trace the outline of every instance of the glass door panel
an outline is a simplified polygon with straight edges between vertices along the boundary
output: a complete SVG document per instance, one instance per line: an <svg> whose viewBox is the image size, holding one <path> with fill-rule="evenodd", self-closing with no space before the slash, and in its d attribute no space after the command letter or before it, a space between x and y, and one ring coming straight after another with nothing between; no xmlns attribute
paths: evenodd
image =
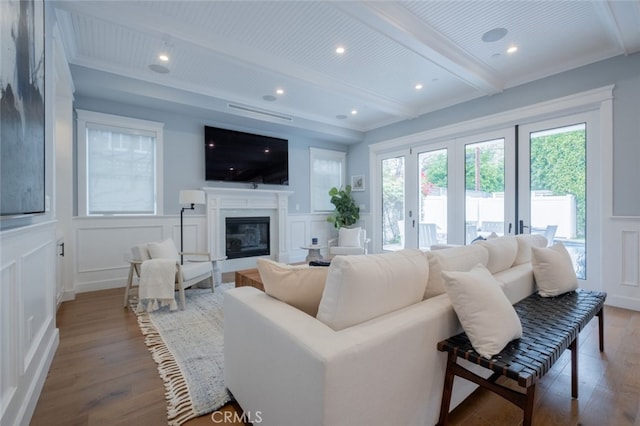
<svg viewBox="0 0 640 426"><path fill-rule="evenodd" d="M465 144L465 243L468 244L479 238L485 238L494 234L498 236L504 235L505 231L505 138L499 138L494 140Z"/></svg>
<svg viewBox="0 0 640 426"><path fill-rule="evenodd" d="M405 247L405 225L404 221L405 213L405 156L397 156L399 157L386 158L382 159L381 163L382 203L382 248L386 251L392 251L399 250Z"/></svg>
<svg viewBox="0 0 640 426"><path fill-rule="evenodd" d="M521 232L539 233L545 235L550 246L555 241L561 241L570 253L576 274L579 279L586 279L586 177L586 151L587 141L586 122L528 132L529 167L528 176L529 186L527 191L529 204L528 208L529 218L523 216L520 222Z"/></svg>
<svg viewBox="0 0 640 426"><path fill-rule="evenodd" d="M427 249L435 243L447 243L448 205L447 191L448 187L448 152L446 148L432 151L418 153L419 181L418 195L419 205L418 244L420 249Z"/></svg>

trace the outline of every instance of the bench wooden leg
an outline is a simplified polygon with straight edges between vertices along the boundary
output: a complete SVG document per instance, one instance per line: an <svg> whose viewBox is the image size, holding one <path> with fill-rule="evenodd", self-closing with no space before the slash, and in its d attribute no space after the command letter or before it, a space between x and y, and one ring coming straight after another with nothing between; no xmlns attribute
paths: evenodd
<svg viewBox="0 0 640 426"><path fill-rule="evenodd" d="M526 400L524 409L524 415L523 426L531 426L532 422L533 415L533 411L535 399L535 391L536 385L535 383L527 388L526 393Z"/></svg>
<svg viewBox="0 0 640 426"><path fill-rule="evenodd" d="M599 348L600 352L604 352L604 310L602 307L599 312L595 315L598 316L599 324Z"/></svg>
<svg viewBox="0 0 640 426"><path fill-rule="evenodd" d="M570 345L569 348L571 351L571 368L572 372L571 375L571 387L572 397L578 399L578 334Z"/></svg>
<svg viewBox="0 0 640 426"><path fill-rule="evenodd" d="M457 362L457 356L452 352L448 352L447 365L445 375L442 398L439 418L438 425L442 426L447 424L449 409L453 386L454 376L455 376L452 365Z"/></svg>

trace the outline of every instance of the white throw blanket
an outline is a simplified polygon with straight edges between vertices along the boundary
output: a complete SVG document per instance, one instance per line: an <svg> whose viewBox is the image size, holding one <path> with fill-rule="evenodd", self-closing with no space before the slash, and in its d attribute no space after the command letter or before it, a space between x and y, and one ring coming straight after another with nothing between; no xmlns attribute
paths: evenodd
<svg viewBox="0 0 640 426"><path fill-rule="evenodd" d="M169 306L171 311L177 310L177 304L175 300L175 285L176 261L171 259L152 259L142 262L139 286L138 304L136 312L151 312L156 310L163 306Z"/></svg>

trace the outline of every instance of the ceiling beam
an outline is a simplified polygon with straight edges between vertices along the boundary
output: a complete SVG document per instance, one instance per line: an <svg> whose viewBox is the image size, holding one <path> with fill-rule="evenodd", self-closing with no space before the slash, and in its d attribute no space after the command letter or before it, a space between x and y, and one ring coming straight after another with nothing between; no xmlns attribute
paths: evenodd
<svg viewBox="0 0 640 426"><path fill-rule="evenodd" d="M613 1L591 0L594 8L608 34L612 37L625 55L628 55L640 51L640 0L630 1Z"/></svg>
<svg viewBox="0 0 640 426"><path fill-rule="evenodd" d="M504 87L504 80L497 77L495 70L490 69L398 3L394 2L329 2L335 7L351 17L361 22L369 27L452 74L465 83L483 93L489 95L501 92Z"/></svg>

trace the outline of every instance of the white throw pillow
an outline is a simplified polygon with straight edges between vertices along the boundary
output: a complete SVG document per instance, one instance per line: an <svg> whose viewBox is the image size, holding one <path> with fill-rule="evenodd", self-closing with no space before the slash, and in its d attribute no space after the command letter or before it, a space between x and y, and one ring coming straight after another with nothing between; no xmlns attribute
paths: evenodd
<svg viewBox="0 0 640 426"><path fill-rule="evenodd" d="M161 242L153 242L148 244L149 256L153 259L172 259L179 260L179 254L174 243L172 239L168 239Z"/></svg>
<svg viewBox="0 0 640 426"><path fill-rule="evenodd" d="M532 265L534 276L540 297L553 297L577 289L578 285L576 276L570 256L568 252L562 243L557 243L548 248L532 247Z"/></svg>
<svg viewBox="0 0 640 426"><path fill-rule="evenodd" d="M489 271L493 274L503 271L511 267L517 255L518 247L515 237L511 236L504 236L496 238L489 239L477 242L477 244L486 248L488 252L488 260L486 266Z"/></svg>
<svg viewBox="0 0 640 426"><path fill-rule="evenodd" d="M445 284L442 275L442 271L468 271L474 266L479 263L486 265L488 260L488 253L487 249L477 244L450 248L426 252L426 256L429 262L429 275L427 287L426 286L424 297L426 299L445 293Z"/></svg>
<svg viewBox="0 0 640 426"><path fill-rule="evenodd" d="M338 246L343 247L361 247L361 242L360 235L361 229L360 227L352 228L346 228L342 227L339 229L338 242Z"/></svg>
<svg viewBox="0 0 640 426"><path fill-rule="evenodd" d="M337 331L360 323L421 301L427 281L429 265L424 256L419 250L411 249L389 253L370 255L338 256L331 261L323 296L318 309L317 319Z"/></svg>
<svg viewBox="0 0 640 426"><path fill-rule="evenodd" d="M547 247L547 239L543 235L537 234L520 234L515 237L518 245L518 252L515 260L514 261L513 266L519 265L531 262L531 247Z"/></svg>
<svg viewBox="0 0 640 426"><path fill-rule="evenodd" d="M257 266L265 289L265 293L290 305L312 316L316 316L325 285L328 271L328 267L311 267L307 265L288 265L265 259L257 259Z"/></svg>
<svg viewBox="0 0 640 426"><path fill-rule="evenodd" d="M486 358L490 358L501 351L509 342L522 336L522 327L519 317L498 283L487 269L482 264L478 264L468 272L443 271L447 293L464 330L476 352Z"/></svg>

